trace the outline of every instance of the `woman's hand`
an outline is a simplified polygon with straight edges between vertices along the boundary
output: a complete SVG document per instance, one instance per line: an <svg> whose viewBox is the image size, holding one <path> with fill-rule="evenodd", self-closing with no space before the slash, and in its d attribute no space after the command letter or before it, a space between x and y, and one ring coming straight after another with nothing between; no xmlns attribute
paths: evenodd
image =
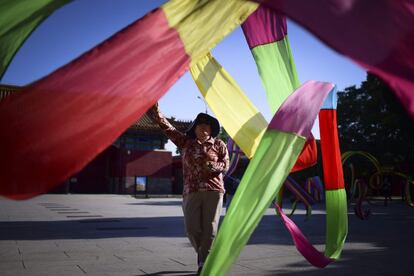
<svg viewBox="0 0 414 276"><path fill-rule="evenodd" d="M147 113L151 118L156 120L156 119L160 117L161 113L160 111L158 102L156 103L149 109Z"/></svg>

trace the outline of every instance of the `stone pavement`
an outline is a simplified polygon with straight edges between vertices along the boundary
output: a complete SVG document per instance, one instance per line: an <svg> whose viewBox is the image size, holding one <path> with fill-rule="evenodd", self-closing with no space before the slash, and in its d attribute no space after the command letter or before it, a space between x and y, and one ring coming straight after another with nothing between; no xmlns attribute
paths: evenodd
<svg viewBox="0 0 414 276"><path fill-rule="evenodd" d="M184 234L181 207L181 199L168 198L137 199L124 195L54 195L48 194L26 201L13 201L0 198L0 275L168 275L194 275L196 258L192 249ZM324 269L317 269L308 264L295 249L289 235L272 209L269 209L228 275L414 275L414 209L395 199L389 206L385 207L380 204L371 206L372 216L366 221L359 220L350 212L349 217L349 235L341 259ZM305 222L304 211L299 212L292 217L315 245L322 251L325 240L325 220L324 205L316 205L310 219Z"/></svg>

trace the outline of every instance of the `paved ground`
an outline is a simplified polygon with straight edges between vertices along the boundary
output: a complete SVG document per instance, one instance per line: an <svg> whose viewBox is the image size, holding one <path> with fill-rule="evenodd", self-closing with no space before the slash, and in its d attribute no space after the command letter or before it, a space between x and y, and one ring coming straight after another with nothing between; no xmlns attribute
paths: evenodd
<svg viewBox="0 0 414 276"><path fill-rule="evenodd" d="M136 199L122 195L44 195L28 201L19 202L0 199L0 275L168 275L194 275L196 257L184 234L180 198ZM349 215L349 235L341 260L323 269L313 268L297 253L288 234L272 209L268 210L262 221L229 274L234 275L402 275L414 275L414 209L410 208L396 199L387 207L379 205L371 206L373 213L368 221L361 221L352 214ZM315 207L312 217L306 222L302 211L293 218L312 241L322 250L325 237L325 217L322 205Z"/></svg>

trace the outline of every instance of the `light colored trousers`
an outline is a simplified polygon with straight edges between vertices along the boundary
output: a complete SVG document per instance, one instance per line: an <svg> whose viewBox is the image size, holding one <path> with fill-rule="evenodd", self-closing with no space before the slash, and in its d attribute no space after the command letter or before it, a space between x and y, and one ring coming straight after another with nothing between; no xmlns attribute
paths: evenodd
<svg viewBox="0 0 414 276"><path fill-rule="evenodd" d="M183 209L186 233L191 243L198 255L198 262L204 263L207 257L214 239L217 233L218 226L222 208L223 198L223 194L215 191L204 191L187 194L183 197Z"/></svg>

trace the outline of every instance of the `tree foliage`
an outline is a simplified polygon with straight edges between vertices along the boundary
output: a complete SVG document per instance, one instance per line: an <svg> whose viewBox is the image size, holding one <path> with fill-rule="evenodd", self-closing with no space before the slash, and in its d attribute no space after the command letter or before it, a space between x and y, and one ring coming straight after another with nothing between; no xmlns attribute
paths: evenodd
<svg viewBox="0 0 414 276"><path fill-rule="evenodd" d="M220 132L217 137L226 143L227 143L227 142L230 137L223 127L220 127Z"/></svg>
<svg viewBox="0 0 414 276"><path fill-rule="evenodd" d="M369 152L378 158L382 164L386 165L397 166L401 164L414 164L414 121L408 114L389 88L379 79L372 75L368 74L366 79L358 89L356 86L347 87L344 91L338 92L338 105L337 109L338 117L338 129L342 152L350 150L360 150Z"/></svg>

